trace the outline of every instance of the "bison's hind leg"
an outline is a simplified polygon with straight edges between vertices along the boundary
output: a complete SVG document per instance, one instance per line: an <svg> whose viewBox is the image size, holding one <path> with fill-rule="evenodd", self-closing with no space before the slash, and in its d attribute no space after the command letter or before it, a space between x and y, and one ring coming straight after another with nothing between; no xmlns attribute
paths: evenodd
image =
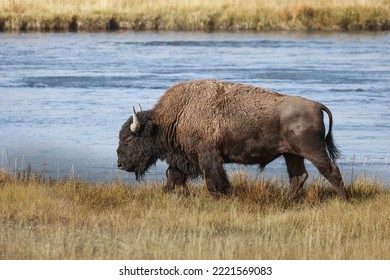
<svg viewBox="0 0 390 280"><path fill-rule="evenodd" d="M325 151L315 156L308 157L308 158L325 178L332 184L341 200L346 201L347 197L342 177L338 167L335 163L333 163Z"/></svg>
<svg viewBox="0 0 390 280"><path fill-rule="evenodd" d="M305 168L304 163L304 159L303 157L292 154L283 154L283 155L285 159L289 176L290 181L290 185L288 190L285 196L286 199L294 199L297 195L299 190L301 189L305 182L308 177L308 174Z"/></svg>

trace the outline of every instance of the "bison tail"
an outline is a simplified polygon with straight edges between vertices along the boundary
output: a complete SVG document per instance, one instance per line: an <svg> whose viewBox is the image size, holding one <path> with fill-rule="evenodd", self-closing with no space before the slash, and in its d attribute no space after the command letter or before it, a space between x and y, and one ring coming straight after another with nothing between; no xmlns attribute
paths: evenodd
<svg viewBox="0 0 390 280"><path fill-rule="evenodd" d="M328 115L329 119L329 129L328 133L325 138L325 140L327 148L329 155L333 161L341 157L341 152L337 147L334 142L332 134L333 119L331 111L325 106L321 104L322 105L321 110L325 111Z"/></svg>
<svg viewBox="0 0 390 280"><path fill-rule="evenodd" d="M341 152L337 147L334 142L333 137L331 131L329 131L325 139L328 151L329 154L333 162L335 162L335 160L341 157Z"/></svg>

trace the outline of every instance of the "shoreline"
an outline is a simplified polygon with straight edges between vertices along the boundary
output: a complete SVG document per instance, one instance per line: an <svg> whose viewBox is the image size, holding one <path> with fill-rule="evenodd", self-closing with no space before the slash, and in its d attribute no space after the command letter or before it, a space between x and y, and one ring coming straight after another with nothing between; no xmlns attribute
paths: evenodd
<svg viewBox="0 0 390 280"><path fill-rule="evenodd" d="M0 33L28 32L105 32L128 31L154 31L197 32L272 32L285 31L316 32L320 31L331 32L377 32L390 31L390 21L385 20L372 22L356 22L349 24L338 23L332 26L327 26L318 24L316 25L307 22L297 21L292 24L285 22L271 26L270 25L254 24L250 22L244 22L240 24L233 25L221 21L219 25L215 25L212 18L205 21L194 26L189 23L182 26L171 26L165 25L156 19L136 20L111 17L93 17L81 19L77 15L70 18L66 16L61 17L59 16L52 20L48 19L41 20L22 16L16 18L6 17L0 19Z"/></svg>
<svg viewBox="0 0 390 280"><path fill-rule="evenodd" d="M239 0L218 0L214 3L199 0L188 3L161 0L157 1L122 1L118 0L102 1L87 1L81 4L76 1L71 1L66 4L59 4L54 0L41 3L28 0L21 0L16 4L14 0L0 5L0 32L76 32L83 31L87 32L102 31L193 31L216 32L240 32L247 31L252 32L275 31L338 31L346 32L367 31L390 31L390 2L386 0L369 3L363 0L354 0L346 4L335 2L317 2L313 0L304 0L294 4L284 0L280 0L278 5L262 1L251 1L243 3Z"/></svg>

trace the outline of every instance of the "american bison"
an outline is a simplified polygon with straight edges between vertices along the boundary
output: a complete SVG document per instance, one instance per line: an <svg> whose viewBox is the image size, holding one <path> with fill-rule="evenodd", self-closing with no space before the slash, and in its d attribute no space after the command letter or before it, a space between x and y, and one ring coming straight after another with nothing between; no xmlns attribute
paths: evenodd
<svg viewBox="0 0 390 280"><path fill-rule="evenodd" d="M286 195L288 199L294 198L308 177L303 160L308 159L334 187L341 200L347 199L342 177L335 161L339 154L332 137L332 115L329 109L320 103L300 97L285 95L258 87L216 80L196 80L177 84L168 89L152 110L136 112L134 108L133 114L121 127L118 151L118 168L135 173L138 180L159 159L168 162L167 179L164 191L172 191L178 185L185 185L188 178L204 176L207 187L211 193L226 194L230 192L230 186L223 163L256 164L262 169L273 160L282 155L285 159L290 180L290 186ZM329 130L325 137L325 127L323 117L323 111L327 113L329 120Z"/></svg>

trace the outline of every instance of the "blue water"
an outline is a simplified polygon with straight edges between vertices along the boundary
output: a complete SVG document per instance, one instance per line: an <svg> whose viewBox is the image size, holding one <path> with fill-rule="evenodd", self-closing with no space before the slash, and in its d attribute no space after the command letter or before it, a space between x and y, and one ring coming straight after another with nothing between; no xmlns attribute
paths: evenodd
<svg viewBox="0 0 390 280"><path fill-rule="evenodd" d="M283 93L303 96L323 103L332 110L335 122L334 138L344 154L339 163L346 182L361 176L383 180L390 186L390 109L390 33L362 33L356 34L328 33L131 33L56 33L0 34L0 136L1 168L25 170L30 163L33 169L58 179L71 175L90 181L109 181L119 178L133 180L133 175L120 171L116 167L116 150L118 143L118 134L122 124L129 116L133 105L141 104L144 109L151 108L168 87L178 82L193 79L214 78L261 86ZM260 176L285 178L286 173L283 160L275 160ZM147 173L147 178L164 179L166 164L160 162ZM231 170L241 170L245 167L233 165L226 167ZM312 177L318 175L308 164ZM258 175L257 169L249 168L250 173Z"/></svg>

